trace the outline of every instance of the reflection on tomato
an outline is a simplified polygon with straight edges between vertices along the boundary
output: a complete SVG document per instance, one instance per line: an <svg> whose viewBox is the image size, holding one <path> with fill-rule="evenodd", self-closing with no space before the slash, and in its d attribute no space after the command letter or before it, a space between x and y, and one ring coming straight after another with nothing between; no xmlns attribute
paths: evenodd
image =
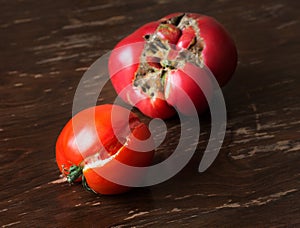
<svg viewBox="0 0 300 228"><path fill-rule="evenodd" d="M186 97L182 93L186 93L192 102L191 104L200 112L204 111L207 107L207 101L201 88L205 88L212 93L213 87L211 83L207 78L207 72L202 69L205 64L214 75L220 86L224 86L230 79L236 67L237 61L237 51L234 43L230 36L220 23L208 16L192 13L174 13L156 21L144 25L122 40L118 43L112 52L109 61L109 68L111 80L114 87L123 100L130 104L135 106L146 115L155 118L169 118L175 114L175 107L180 112L187 115L191 115L194 109L189 106L192 106L186 103ZM190 78L187 72L191 73L197 78L197 83Z"/></svg>
<svg viewBox="0 0 300 228"><path fill-rule="evenodd" d="M65 126L57 139L56 148L56 158L58 167L63 174L67 175L67 180L71 183L82 180L85 187L92 190L97 193L106 194L118 194L129 190L129 187L120 185L112 182L104 178L97 173L96 169L100 167L118 173L118 170L111 170L111 159L113 158L124 164L137 167L150 166L155 151L143 152L135 151L128 148L132 138L134 137L140 140L147 140L148 144L153 142L148 127L143 123L139 119L135 114L124 108L116 105L111 105L107 104L94 107L81 111L70 120ZM124 178L130 179L131 177L124 174ZM112 121L117 121L117 125L112 125ZM112 109L114 112L112 120ZM130 113L128 119L128 111Z"/></svg>

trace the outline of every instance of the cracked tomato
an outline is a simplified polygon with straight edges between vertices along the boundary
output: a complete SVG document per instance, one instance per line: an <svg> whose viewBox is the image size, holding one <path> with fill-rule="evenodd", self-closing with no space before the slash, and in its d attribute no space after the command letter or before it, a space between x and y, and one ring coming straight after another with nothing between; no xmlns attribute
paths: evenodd
<svg viewBox="0 0 300 228"><path fill-rule="evenodd" d="M118 43L112 52L109 59L109 72L112 83L119 96L126 102L137 107L140 111L149 116L155 118L169 118L175 114L175 108L180 112L187 115L193 115L194 106L198 112L204 111L207 107L207 99L212 93L213 87L206 71L202 69L205 64L214 75L220 86L224 86L230 79L236 67L237 61L237 53L235 45L233 41L228 33L221 24L211 17L193 13L174 13L156 21L144 25L122 40ZM201 88L210 91L205 97ZM186 102L187 96L193 103Z"/></svg>
<svg viewBox="0 0 300 228"><path fill-rule="evenodd" d="M82 180L83 185L94 192L102 194L117 194L129 190L129 187L120 185L112 182L101 176L96 170L100 168L117 174L122 178L129 180L137 177L132 177L120 172L112 162L113 158L126 165L138 167L142 167L150 165L154 154L153 150L144 152L134 151L131 146L134 142L133 138L147 142L147 148L153 148L151 134L147 126L139 120L135 114L124 108L116 105L108 105L108 104L89 108L80 112L71 119L65 126L57 139L56 148L56 159L58 167L63 174L67 176L67 181L71 183ZM111 124L113 120L115 124Z"/></svg>

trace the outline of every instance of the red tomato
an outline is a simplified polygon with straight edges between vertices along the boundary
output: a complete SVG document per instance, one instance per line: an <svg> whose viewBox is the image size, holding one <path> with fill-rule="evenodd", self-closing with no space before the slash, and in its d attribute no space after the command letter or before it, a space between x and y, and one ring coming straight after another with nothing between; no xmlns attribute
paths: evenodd
<svg viewBox="0 0 300 228"><path fill-rule="evenodd" d="M200 112L207 108L207 101L201 88L205 88L212 93L212 83L207 79L208 73L201 69L204 63L214 75L220 86L224 86L229 80L234 72L237 62L237 51L234 43L222 25L212 18L204 15L189 13L174 13L154 22L151 22L141 27L125 38L118 43L112 52L109 61L109 70L112 83L118 94L128 103L135 106L146 115L155 118L169 118L175 114L174 106L180 112L187 115L191 115L193 111L191 104ZM187 76L191 73L197 79L198 83ZM185 93L193 103L187 103ZM183 55L190 52L189 57Z"/></svg>
<svg viewBox="0 0 300 228"><path fill-rule="evenodd" d="M67 176L67 180L71 183L77 181L83 180L83 185L97 193L106 194L118 194L129 190L129 187L120 185L112 182L99 175L96 168L108 169L111 172L119 173L112 164L111 157L124 164L137 167L142 167L150 165L155 151L143 152L135 151L129 148L131 142L134 137L140 140L147 140L148 145L153 143L150 132L146 125L140 121L136 115L125 108L115 105L101 105L81 111L70 120L65 126L57 139L56 148L56 158L58 166L61 172ZM113 120L116 126L112 124L112 109L113 111ZM119 142L120 136L125 142ZM129 125L130 130L123 130ZM129 179L133 177L127 176L123 177ZM128 112L130 112L128 120Z"/></svg>

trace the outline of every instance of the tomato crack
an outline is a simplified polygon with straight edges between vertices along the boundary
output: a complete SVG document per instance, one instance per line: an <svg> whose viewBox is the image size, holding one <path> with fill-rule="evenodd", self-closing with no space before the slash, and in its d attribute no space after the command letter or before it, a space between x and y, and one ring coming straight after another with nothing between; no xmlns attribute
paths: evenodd
<svg viewBox="0 0 300 228"><path fill-rule="evenodd" d="M133 85L141 90L145 94L146 94L152 99L160 98L165 100L165 83L166 75L171 71L183 69L186 63L191 63L199 67L203 67L202 51L204 47L204 42L200 35L200 29L196 20L193 18L185 14L181 14L181 15L162 21L153 34L144 35L145 43L144 48L140 58L140 62L133 81Z"/></svg>
<svg viewBox="0 0 300 228"><path fill-rule="evenodd" d="M141 125L141 123L138 118L138 117L133 116L129 116L129 120L128 127L130 128L123 127L115 132L118 136L119 137L115 136L108 140L93 154L84 158L83 170L95 167L99 167L103 166L108 162L115 158L122 149L127 146L130 139L134 130L135 129Z"/></svg>
<svg viewBox="0 0 300 228"><path fill-rule="evenodd" d="M168 23L172 24L176 26L179 25L179 24L184 16L187 14L184 13L182 14L181 14L177 16L173 17L168 20L162 22L162 24L164 24Z"/></svg>

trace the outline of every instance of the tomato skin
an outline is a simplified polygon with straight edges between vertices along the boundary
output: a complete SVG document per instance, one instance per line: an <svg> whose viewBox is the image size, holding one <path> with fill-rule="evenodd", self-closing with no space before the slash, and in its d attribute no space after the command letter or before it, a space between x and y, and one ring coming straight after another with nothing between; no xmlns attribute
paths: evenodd
<svg viewBox="0 0 300 228"><path fill-rule="evenodd" d="M150 97L139 88L134 86L137 71L138 71L142 53L148 37L154 34L170 44L174 44L179 50L189 48L195 40L196 35L195 26L198 27L199 33L203 44L203 48L200 53L203 62L211 71L214 75L220 86L226 85L234 73L237 63L237 51L234 42L228 33L221 24L211 17L199 14L191 13L173 13L157 21L151 22L141 27L125 38L118 43L113 50L109 60L109 70L112 83L117 92L125 102L135 106L146 115L155 118L161 118L165 119L173 116L177 112L173 109L178 107L178 111L186 115L192 114L190 107L184 107L185 100L178 97L179 92L174 88L181 88L181 85L185 85L184 90L190 97L199 113L203 111L207 108L207 101L203 97L203 91L198 87L196 88L193 81L188 79L186 73L179 69L168 71L165 78L170 82L176 83L172 86L173 90L169 91L168 98L164 96L158 96L154 99ZM182 15L191 19L195 25L181 28L181 31L173 24L166 22ZM126 52L127 58L125 62L121 60L120 56L124 56ZM206 83L201 86L208 86L212 88L210 83ZM155 67L158 64L149 64ZM125 87L127 92L122 93ZM138 46L134 44L141 42ZM127 60L131 59L131 64ZM183 68L189 70L187 66ZM193 88L191 92L188 88Z"/></svg>
<svg viewBox="0 0 300 228"><path fill-rule="evenodd" d="M210 80L207 76L206 73L199 68L191 64L186 64L183 70L179 70L171 71L168 75L166 79L166 86L169 86L168 91L166 94L166 101L177 109L181 113L185 115L195 112L194 108L200 113L206 110L207 104L206 96L205 96L202 90L198 85L199 84L206 88L206 90L210 92L206 95L210 99L212 95L212 85ZM197 79L198 83L196 83L193 79ZM186 100L190 99L191 104Z"/></svg>
<svg viewBox="0 0 300 228"><path fill-rule="evenodd" d="M123 145L117 140L116 135L120 134L125 138L129 138L135 137L142 140L151 139L151 133L145 124L141 122L135 114L130 112L129 117L129 121L126 117L126 113L128 117L128 110L122 107L115 105L102 105L89 108L80 112L71 119L65 126L58 137L56 145L56 159L58 167L63 174L68 175L71 166L82 167L84 178L90 188L97 193L106 194L118 194L126 191L131 188L108 181L97 173L97 167L84 169L90 164L89 157L104 149L108 150L109 155L105 154L103 159L108 157L114 155L116 160L128 165L139 167L147 166L151 164L154 155L154 151L142 152L134 151ZM117 126L113 126L111 122L111 117L113 107L117 114L115 121L117 121ZM108 169L112 169L112 172L118 172L115 167L110 167L110 160L101 167ZM132 132L124 132L124 129L128 122ZM131 178L129 175L123 178ZM79 177L76 181L80 181ZM101 141L102 145L98 142Z"/></svg>
<svg viewBox="0 0 300 228"><path fill-rule="evenodd" d="M203 16L198 20L198 25L201 29L201 36L204 40L205 46L202 53L205 63L212 72L216 78L218 82L221 87L227 84L234 72L237 65L237 51L234 42L229 35L222 25L212 18L207 16Z"/></svg>

